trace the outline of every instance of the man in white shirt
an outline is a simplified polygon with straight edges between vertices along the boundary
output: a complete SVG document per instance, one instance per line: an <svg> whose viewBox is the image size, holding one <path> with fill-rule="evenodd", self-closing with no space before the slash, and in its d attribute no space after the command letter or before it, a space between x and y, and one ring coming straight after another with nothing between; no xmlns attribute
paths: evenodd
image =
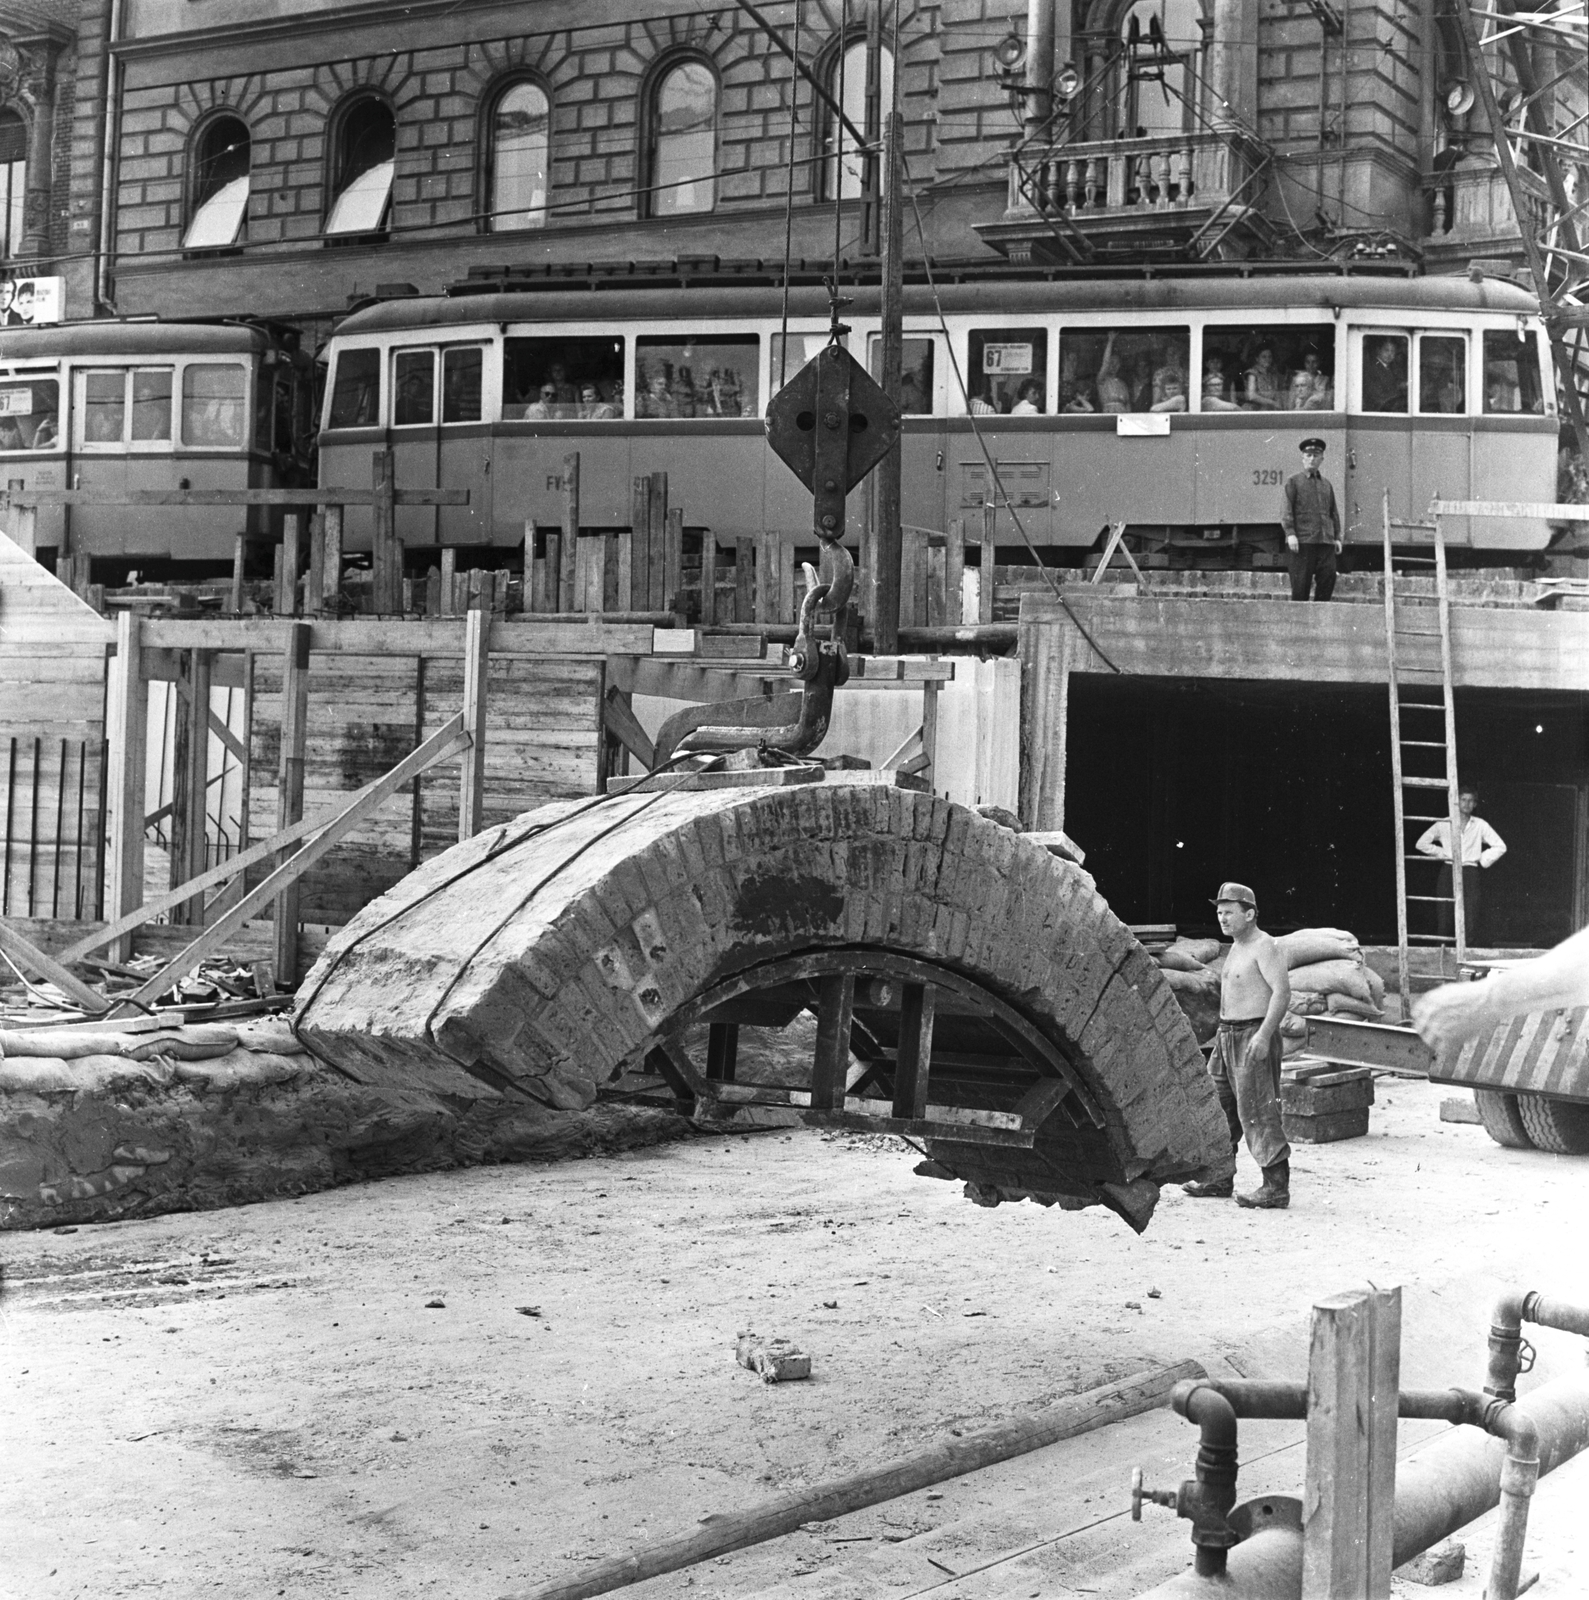
<svg viewBox="0 0 1589 1600"><path fill-rule="evenodd" d="M1479 870L1489 868L1506 853L1506 844L1489 824L1475 814L1479 797L1475 787L1464 785L1459 791L1459 809L1462 819L1461 848L1466 941L1476 943L1481 893ZM1433 823L1417 840L1415 847L1420 853L1446 863L1439 873L1436 894L1447 898L1453 895L1451 828L1448 818ZM1455 929L1454 906L1446 903L1439 908L1439 932L1449 936Z"/></svg>

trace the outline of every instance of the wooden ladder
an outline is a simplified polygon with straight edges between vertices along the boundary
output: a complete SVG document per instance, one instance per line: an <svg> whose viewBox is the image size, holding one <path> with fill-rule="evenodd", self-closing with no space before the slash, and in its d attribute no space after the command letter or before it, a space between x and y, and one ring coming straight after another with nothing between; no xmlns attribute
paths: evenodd
<svg viewBox="0 0 1589 1600"><path fill-rule="evenodd" d="M1414 942L1440 947L1444 974L1444 948L1453 945L1458 969L1467 956L1461 853L1462 819L1460 814L1448 583L1443 534L1438 514L1428 523L1392 523L1387 490L1383 506L1384 603L1395 825L1398 967L1404 1019L1410 1002L1409 947ZM1433 556L1410 559L1432 563L1435 579L1435 628L1411 626L1398 615L1392 548L1392 527L1429 535ZM1452 894L1408 893L1408 864L1437 865L1437 859L1414 851L1408 826L1422 830L1443 817L1449 822L1452 841ZM1409 931L1409 904L1452 907L1454 934ZM1440 667L1407 664L1400 648L1404 642L1438 636ZM1424 813L1422 805L1444 790L1447 809L1442 813ZM1428 615L1426 608L1404 608L1413 620ZM1402 727L1404 713L1411 713L1406 736ZM1429 766L1439 764L1440 775L1428 775Z"/></svg>

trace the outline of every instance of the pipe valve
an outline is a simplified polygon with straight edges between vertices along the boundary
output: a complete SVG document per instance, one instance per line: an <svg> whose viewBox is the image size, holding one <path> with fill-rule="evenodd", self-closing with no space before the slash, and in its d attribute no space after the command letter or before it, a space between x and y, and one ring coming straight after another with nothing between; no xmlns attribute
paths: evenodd
<svg viewBox="0 0 1589 1600"><path fill-rule="evenodd" d="M1143 1502L1148 1502L1165 1506L1172 1509L1179 1509L1180 1494L1176 1491L1150 1489L1144 1486L1142 1468L1132 1468L1131 1481L1131 1520L1140 1522Z"/></svg>

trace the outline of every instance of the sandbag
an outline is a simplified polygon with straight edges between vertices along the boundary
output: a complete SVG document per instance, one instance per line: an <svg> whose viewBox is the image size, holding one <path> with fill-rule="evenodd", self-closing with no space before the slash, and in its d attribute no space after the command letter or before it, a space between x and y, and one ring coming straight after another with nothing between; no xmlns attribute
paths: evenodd
<svg viewBox="0 0 1589 1600"><path fill-rule="evenodd" d="M1326 998L1327 1008L1329 1015L1341 1015L1373 1021L1381 1020L1383 1013L1382 1008L1374 1005L1371 1001L1365 1002L1340 993L1331 993Z"/></svg>
<svg viewBox="0 0 1589 1600"><path fill-rule="evenodd" d="M1217 994L1219 987L1218 981L1205 967L1193 972L1185 972L1174 969L1164 969L1163 976L1172 990L1178 993Z"/></svg>
<svg viewBox="0 0 1589 1600"><path fill-rule="evenodd" d="M1219 941L1214 939L1190 939L1180 936L1169 946L1169 950L1178 952L1203 965L1207 965L1219 956L1222 948Z"/></svg>
<svg viewBox="0 0 1589 1600"><path fill-rule="evenodd" d="M1348 995L1366 1004L1372 1002L1372 995L1365 974L1365 968L1356 962L1344 959L1338 959L1313 963L1291 970L1290 982L1293 992L1335 993Z"/></svg>
<svg viewBox="0 0 1589 1600"><path fill-rule="evenodd" d="M1276 942L1286 957L1289 968L1294 969L1313 964L1340 959L1361 962L1362 958L1357 938L1344 930L1329 928L1308 928L1278 936Z"/></svg>
<svg viewBox="0 0 1589 1600"><path fill-rule="evenodd" d="M1303 1017L1309 1015L1322 1014L1326 1008L1326 996L1322 993L1300 990L1294 990L1290 998L1287 1013Z"/></svg>
<svg viewBox="0 0 1589 1600"><path fill-rule="evenodd" d="M1385 997L1385 982L1381 975L1371 967L1365 966L1365 977L1369 987L1371 1002L1383 1012Z"/></svg>
<svg viewBox="0 0 1589 1600"><path fill-rule="evenodd" d="M1155 959L1162 970L1189 973L1196 973L1206 970L1205 965L1187 952L1184 947L1172 946L1158 953Z"/></svg>
<svg viewBox="0 0 1589 1600"><path fill-rule="evenodd" d="M95 1055L114 1055L142 1061L158 1056L189 1060L217 1057L238 1047L237 1030L224 1024L203 1024L142 1032L74 1026L0 1031L0 1055L7 1057L37 1057L72 1060Z"/></svg>

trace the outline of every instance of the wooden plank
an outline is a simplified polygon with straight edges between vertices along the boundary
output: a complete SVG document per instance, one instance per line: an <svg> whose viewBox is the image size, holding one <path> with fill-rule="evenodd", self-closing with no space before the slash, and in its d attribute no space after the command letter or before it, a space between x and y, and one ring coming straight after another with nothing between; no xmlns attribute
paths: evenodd
<svg viewBox="0 0 1589 1600"><path fill-rule="evenodd" d="M292 625L285 658L278 771L276 831L280 833L303 819L304 753L308 722L309 671L311 625L305 622ZM290 986L297 982L299 901L296 875L286 884L272 911L276 930L274 959L278 976ZM295 848L288 845L277 856L278 870L288 861Z"/></svg>
<svg viewBox="0 0 1589 1600"><path fill-rule="evenodd" d="M311 616L323 615L325 545L323 517L319 514L311 514L308 519L309 539L309 564L304 597L304 614Z"/></svg>
<svg viewBox="0 0 1589 1600"><path fill-rule="evenodd" d="M471 742L460 763L458 837L460 841L473 837L481 828L484 786L487 716L487 690L489 671L489 613L476 608L469 612L465 626L465 667L462 714L464 730L469 734Z"/></svg>
<svg viewBox="0 0 1589 1600"><path fill-rule="evenodd" d="M283 518L283 547L282 615L295 616L300 612L300 595L299 586L301 551L301 537L300 518L297 512L289 512Z"/></svg>
<svg viewBox="0 0 1589 1600"><path fill-rule="evenodd" d="M4 922L0 920L0 947L17 965L54 984L81 1008L96 1014L104 1014L111 1004L104 995L89 987L57 961L36 948L32 943Z"/></svg>
<svg viewBox="0 0 1589 1600"><path fill-rule="evenodd" d="M344 519L342 503L326 504L322 514L324 533L323 584L321 599L321 611L340 612L344 535Z"/></svg>
<svg viewBox="0 0 1589 1600"><path fill-rule="evenodd" d="M923 718L921 728L922 751L924 759L922 774L930 784L936 786L936 753L939 707L938 702L939 690L936 682L928 682L922 686L923 708Z"/></svg>
<svg viewBox="0 0 1589 1600"><path fill-rule="evenodd" d="M664 536L664 571L662 608L676 612L684 611L683 586L683 512L681 507L670 507L667 513Z"/></svg>
<svg viewBox="0 0 1589 1600"><path fill-rule="evenodd" d="M372 556L373 560L372 605L377 616L390 616L401 612L402 554L395 527L395 454L389 448L372 452ZM278 976L283 974L278 964Z"/></svg>
<svg viewBox="0 0 1589 1600"><path fill-rule="evenodd" d="M586 655L649 655L652 647L653 624L603 621L600 617L579 621L540 621L520 616L492 620L492 655L532 657L562 657ZM454 621L354 618L310 623L314 654L443 658L462 659L462 636ZM281 655L290 621L261 618L237 620L195 619L146 619L142 638L152 646L181 649L202 648L232 652L254 650L262 656Z"/></svg>
<svg viewBox="0 0 1589 1600"><path fill-rule="evenodd" d="M141 670L142 621L133 613L125 612L117 619L116 656L107 708L107 736L109 743L109 770L106 777L107 802L112 814L108 864L107 913L112 921L122 918L143 900L145 772L148 709L148 691ZM111 946L111 959L125 962L131 955L130 945L120 936Z"/></svg>
<svg viewBox="0 0 1589 1600"><path fill-rule="evenodd" d="M561 529L561 545L557 599L558 609L574 609L578 606L576 577L581 509L580 454L576 451L564 455L562 465L562 481L563 499Z"/></svg>
<svg viewBox="0 0 1589 1600"><path fill-rule="evenodd" d="M932 1048L936 987L906 982L902 988L898 1046L891 1115L897 1118L920 1119L925 1116L928 1102L929 1070Z"/></svg>
<svg viewBox="0 0 1589 1600"><path fill-rule="evenodd" d="M609 552L615 551L614 586L614 603L606 609L613 611L619 610L630 601L633 592L634 578L633 556L634 535L632 530L620 530L610 537Z"/></svg>
<svg viewBox="0 0 1589 1600"><path fill-rule="evenodd" d="M963 626L963 578L965 567L965 539L963 518L954 518L949 520L945 547L944 600L947 626Z"/></svg>
<svg viewBox="0 0 1589 1600"><path fill-rule="evenodd" d="M943 626L955 619L950 616L947 584L947 558L945 546L933 542L931 536L926 536L926 624L931 627Z"/></svg>
<svg viewBox="0 0 1589 1600"><path fill-rule="evenodd" d="M996 506L990 490L990 497L983 507L980 547L977 624L991 624L993 620L996 584Z"/></svg>
<svg viewBox="0 0 1589 1600"><path fill-rule="evenodd" d="M179 882L205 869L208 864L207 836L209 727L212 716L210 705L211 672L209 651L195 650L188 653L189 666L187 703L179 709L179 715L186 724L187 764L185 791L186 806L182 832L186 857L178 862L178 851L173 850L172 868Z"/></svg>
<svg viewBox="0 0 1589 1600"><path fill-rule="evenodd" d="M629 602L631 609L642 611L650 609L650 502L651 480L646 476L635 476L632 481L631 518L631 585Z"/></svg>
<svg viewBox="0 0 1589 1600"><path fill-rule="evenodd" d="M234 549L229 608L233 615L241 614L242 609L244 574L248 536L241 532L234 535Z"/></svg>
<svg viewBox="0 0 1589 1600"><path fill-rule="evenodd" d="M1019 771L1021 821L1029 829L1060 832L1064 827L1069 681L1079 637L1074 629L1045 626L1031 621L1023 598L1018 645L1021 665L1021 747Z"/></svg>
<svg viewBox="0 0 1589 1600"><path fill-rule="evenodd" d="M621 744L649 771L655 765L655 746L633 713L629 695L614 685L608 687L603 704L604 727L607 733Z"/></svg>
<svg viewBox="0 0 1589 1600"><path fill-rule="evenodd" d="M1303 1511L1303 1600L1386 1600L1390 1593L1400 1349L1401 1301L1399 1288L1349 1292L1314 1305L1308 1383L1307 1448Z"/></svg>
<svg viewBox="0 0 1589 1600"><path fill-rule="evenodd" d="M647 584L650 608L660 610L670 609L670 600L667 589L667 532L669 524L668 479L666 472L655 472L650 475L648 510L649 521L647 533L648 573Z"/></svg>
<svg viewBox="0 0 1589 1600"><path fill-rule="evenodd" d="M700 573L700 600L698 619L702 625L710 626L716 622L717 547L716 536L709 527L701 530Z"/></svg>
<svg viewBox="0 0 1589 1600"><path fill-rule="evenodd" d="M854 976L850 973L826 975L819 980L818 1023L809 1103L814 1111L841 1111L845 1104L854 998Z"/></svg>
<svg viewBox="0 0 1589 1600"><path fill-rule="evenodd" d="M376 783L361 791L341 812L325 823L316 837L297 852L291 855L234 907L192 941L149 980L120 1003L148 1004L201 960L218 949L260 908L276 899L349 832L415 776L468 747L460 713L448 721L434 736Z"/></svg>

